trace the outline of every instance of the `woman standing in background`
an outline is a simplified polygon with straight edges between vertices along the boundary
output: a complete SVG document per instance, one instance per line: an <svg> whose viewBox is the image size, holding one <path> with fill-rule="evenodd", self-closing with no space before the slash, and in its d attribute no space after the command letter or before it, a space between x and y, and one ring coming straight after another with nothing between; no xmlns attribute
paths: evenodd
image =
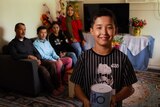
<svg viewBox="0 0 160 107"><path fill-rule="evenodd" d="M64 18L62 18L62 22L61 24L62 30L65 34L69 40L69 42L74 49L77 56L77 57L82 53L84 44L85 44L85 42L84 38L82 34L82 24L81 20L75 18L74 15L74 9L72 5L68 5L66 9L66 15L68 15Z"/></svg>

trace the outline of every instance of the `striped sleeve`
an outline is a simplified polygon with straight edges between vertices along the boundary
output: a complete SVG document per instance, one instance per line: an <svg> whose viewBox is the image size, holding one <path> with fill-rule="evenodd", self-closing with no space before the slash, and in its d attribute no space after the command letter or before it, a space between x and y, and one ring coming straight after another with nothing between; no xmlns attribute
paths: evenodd
<svg viewBox="0 0 160 107"><path fill-rule="evenodd" d="M82 57L80 56L77 61L77 62L76 66L75 66L72 74L70 79L73 83L77 84L82 85L82 79L84 72L84 65Z"/></svg>
<svg viewBox="0 0 160 107"><path fill-rule="evenodd" d="M132 65L127 56L126 55L124 62L125 63L124 66L123 79L123 83L122 81L123 85L122 83L123 86L128 86L136 82L137 82L137 80L134 69Z"/></svg>

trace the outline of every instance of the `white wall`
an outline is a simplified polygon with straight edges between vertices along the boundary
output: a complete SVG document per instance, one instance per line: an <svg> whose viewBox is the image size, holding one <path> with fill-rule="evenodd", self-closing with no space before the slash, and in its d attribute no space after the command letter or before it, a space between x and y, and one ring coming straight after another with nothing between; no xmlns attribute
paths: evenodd
<svg viewBox="0 0 160 107"><path fill-rule="evenodd" d="M57 0L0 0L0 49L1 51L1 47L7 42L14 38L15 33L14 31L14 27L17 22L22 22L26 24L27 32L26 31L27 35L26 36L30 38L36 36L36 28L40 25L41 25L40 17L43 11L43 7L42 4L45 3L47 4L50 9L52 17L55 18L56 12L55 14L56 9L56 5L55 1ZM149 66L152 67L156 68L160 68L160 49L159 45L160 39L160 13L158 10L158 3L140 3L138 4L131 4L130 7L130 17L134 17L135 16L139 18L146 19L147 21L147 26L144 27L142 31L142 34L148 35L152 35L155 39L155 44L154 48L153 57L154 58L150 59ZM83 3L124 3L125 0L83 0Z"/></svg>
<svg viewBox="0 0 160 107"><path fill-rule="evenodd" d="M25 23L26 27L26 37L31 38L36 36L36 30L39 25L41 25L40 15L44 12L44 8L43 4L46 3L50 9L51 13L51 14L54 18L55 14L55 8L56 10L55 0L0 0L0 51L2 47L7 42L14 38L15 34L14 29L15 24L19 22L21 22Z"/></svg>

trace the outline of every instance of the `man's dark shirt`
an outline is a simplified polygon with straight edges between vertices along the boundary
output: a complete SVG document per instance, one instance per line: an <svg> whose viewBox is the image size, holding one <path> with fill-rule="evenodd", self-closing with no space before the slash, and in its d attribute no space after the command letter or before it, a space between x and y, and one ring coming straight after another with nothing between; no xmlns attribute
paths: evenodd
<svg viewBox="0 0 160 107"><path fill-rule="evenodd" d="M38 57L36 58L41 59L41 57L39 53L33 45L31 40L27 38L24 38L23 41L21 41L15 37L9 44L8 49L9 47L9 54L11 54L13 58L18 60L21 59L25 59L29 56L27 55L32 55Z"/></svg>

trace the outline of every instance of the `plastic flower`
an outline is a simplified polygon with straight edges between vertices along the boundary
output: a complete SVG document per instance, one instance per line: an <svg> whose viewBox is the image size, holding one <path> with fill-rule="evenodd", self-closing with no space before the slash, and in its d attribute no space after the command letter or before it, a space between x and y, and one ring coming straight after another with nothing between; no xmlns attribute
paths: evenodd
<svg viewBox="0 0 160 107"><path fill-rule="evenodd" d="M134 18L130 18L129 22L131 27L138 28L142 28L147 24L146 21L146 20L139 19L136 17L132 17Z"/></svg>
<svg viewBox="0 0 160 107"><path fill-rule="evenodd" d="M112 47L114 47L118 49L119 49L120 46L123 41L123 36L117 36L119 35L115 36L114 37L112 43Z"/></svg>
<svg viewBox="0 0 160 107"><path fill-rule="evenodd" d="M42 24L48 28L50 28L51 24L52 24L53 20L51 16L50 11L47 5L45 4L43 4L45 11L46 9L45 13L42 14L40 18L40 19L42 22Z"/></svg>

